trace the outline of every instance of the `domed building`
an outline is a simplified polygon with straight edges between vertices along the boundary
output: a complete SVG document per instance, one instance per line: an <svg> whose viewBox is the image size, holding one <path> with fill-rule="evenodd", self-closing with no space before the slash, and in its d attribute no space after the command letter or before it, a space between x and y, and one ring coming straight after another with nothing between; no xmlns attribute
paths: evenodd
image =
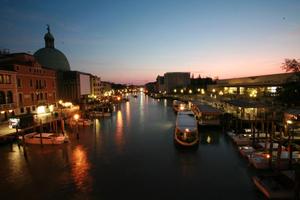
<svg viewBox="0 0 300 200"><path fill-rule="evenodd" d="M48 24L47 31L49 31L45 34L44 38L45 42L45 47L38 50L34 53L34 56L41 65L45 67L59 71L70 71L70 66L68 61L66 57L62 52L55 48L54 44L54 40L55 40L53 36L50 32L50 28Z"/></svg>

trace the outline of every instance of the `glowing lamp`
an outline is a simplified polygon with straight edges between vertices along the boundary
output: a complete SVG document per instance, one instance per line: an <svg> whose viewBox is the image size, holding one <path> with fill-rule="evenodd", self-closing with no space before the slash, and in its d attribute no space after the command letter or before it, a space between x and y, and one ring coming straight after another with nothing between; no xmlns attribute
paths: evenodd
<svg viewBox="0 0 300 200"><path fill-rule="evenodd" d="M286 124L293 124L293 122L294 121L290 120L285 121L288 123Z"/></svg>
<svg viewBox="0 0 300 200"><path fill-rule="evenodd" d="M186 127L185 132L189 132L191 131L187 128Z"/></svg>
<svg viewBox="0 0 300 200"><path fill-rule="evenodd" d="M76 121L80 118L80 115L79 114L75 114L73 117Z"/></svg>
<svg viewBox="0 0 300 200"><path fill-rule="evenodd" d="M45 106L38 106L37 109L37 114L43 114L47 111L46 110Z"/></svg>

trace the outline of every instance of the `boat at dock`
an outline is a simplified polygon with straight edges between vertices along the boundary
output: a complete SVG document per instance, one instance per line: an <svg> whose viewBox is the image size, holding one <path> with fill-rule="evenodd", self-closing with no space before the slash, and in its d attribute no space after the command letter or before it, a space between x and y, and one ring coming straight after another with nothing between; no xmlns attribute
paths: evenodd
<svg viewBox="0 0 300 200"><path fill-rule="evenodd" d="M89 116L93 118L102 117L110 117L111 116L111 112L107 112L97 111L91 111L89 114Z"/></svg>
<svg viewBox="0 0 300 200"><path fill-rule="evenodd" d="M174 140L175 144L176 144L187 147L198 146L199 142L199 135L197 126L197 122L192 111L179 111L177 115L176 126L174 134Z"/></svg>
<svg viewBox="0 0 300 200"><path fill-rule="evenodd" d="M221 124L221 119L220 121L221 116L223 113L222 111L218 109L213 107L206 104L201 103L197 103L193 102L191 107L193 112L194 112L197 119L199 125L202 126L220 126Z"/></svg>
<svg viewBox="0 0 300 200"><path fill-rule="evenodd" d="M68 142L69 140L67 136L61 134L51 133L40 133L35 132L31 133L24 135L24 141L27 144L62 144ZM23 138L22 136L19 136L19 139L22 140Z"/></svg>
<svg viewBox="0 0 300 200"><path fill-rule="evenodd" d="M72 119L68 120L67 123L68 123L72 126L78 125L81 126L89 126L93 124L93 123L94 122L89 119L78 119L76 123L76 120Z"/></svg>
<svg viewBox="0 0 300 200"><path fill-rule="evenodd" d="M257 169L268 169L269 167L270 154L267 152L256 152L248 156L249 162L252 165ZM279 163L281 165L277 166L279 169L287 169L289 166L289 152L285 150L281 152ZM298 160L300 159L300 152L298 151L293 151L292 154L292 163L294 163ZM272 156L272 163L275 164L276 164L277 160L277 151L273 151Z"/></svg>
<svg viewBox="0 0 300 200"><path fill-rule="evenodd" d="M178 111L183 111L188 110L188 105L185 103L181 101L175 100L173 102L173 109L175 113L180 112Z"/></svg>

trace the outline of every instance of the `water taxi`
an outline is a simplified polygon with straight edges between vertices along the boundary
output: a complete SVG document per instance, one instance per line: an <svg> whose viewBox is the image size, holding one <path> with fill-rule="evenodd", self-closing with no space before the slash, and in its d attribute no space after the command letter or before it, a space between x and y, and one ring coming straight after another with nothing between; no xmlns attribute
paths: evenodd
<svg viewBox="0 0 300 200"><path fill-rule="evenodd" d="M67 136L61 134L51 133L40 133L35 132L28 134L24 135L24 142L28 144L61 144L65 143L69 141ZM21 135L19 138L21 140L23 139Z"/></svg>
<svg viewBox="0 0 300 200"><path fill-rule="evenodd" d="M175 113L179 112L180 111L184 111L188 109L188 105L185 103L181 101L175 100L173 102L173 109Z"/></svg>
<svg viewBox="0 0 300 200"><path fill-rule="evenodd" d="M197 122L192 111L179 111L177 115L176 126L174 136L174 143L182 146L192 147L190 146L197 146L199 143L199 135L197 126Z"/></svg>

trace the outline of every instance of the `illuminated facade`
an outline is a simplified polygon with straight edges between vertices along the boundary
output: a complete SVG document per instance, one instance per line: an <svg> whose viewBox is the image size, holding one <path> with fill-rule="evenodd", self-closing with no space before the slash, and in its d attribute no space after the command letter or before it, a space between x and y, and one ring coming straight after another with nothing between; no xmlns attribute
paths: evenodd
<svg viewBox="0 0 300 200"><path fill-rule="evenodd" d="M276 96L279 88L288 81L293 81L297 80L297 75L294 73L284 73L280 74L276 74L257 76L237 78L217 80L216 85L208 85L208 92L213 93L217 95L231 96L235 96L235 97L239 96L247 98L266 97L271 97Z"/></svg>
<svg viewBox="0 0 300 200"><path fill-rule="evenodd" d="M97 76L91 76L91 94L97 97L101 96L101 78Z"/></svg>
<svg viewBox="0 0 300 200"><path fill-rule="evenodd" d="M43 68L36 60L32 55L24 53L17 53L15 54L2 55L0 59L0 67L2 70L11 71L11 73L15 73L15 75L11 76L11 87L16 87L15 94L13 94L12 102L15 105L13 111L15 114L36 113L37 111L37 107L41 105L47 107L56 103L56 76L55 71L47 68ZM9 96L8 100L6 95L6 100L12 101ZM14 76L16 77L14 80Z"/></svg>
<svg viewBox="0 0 300 200"><path fill-rule="evenodd" d="M0 121L4 121L14 114L14 109L18 108L17 107L17 96L16 77L16 73L12 71L0 70Z"/></svg>

